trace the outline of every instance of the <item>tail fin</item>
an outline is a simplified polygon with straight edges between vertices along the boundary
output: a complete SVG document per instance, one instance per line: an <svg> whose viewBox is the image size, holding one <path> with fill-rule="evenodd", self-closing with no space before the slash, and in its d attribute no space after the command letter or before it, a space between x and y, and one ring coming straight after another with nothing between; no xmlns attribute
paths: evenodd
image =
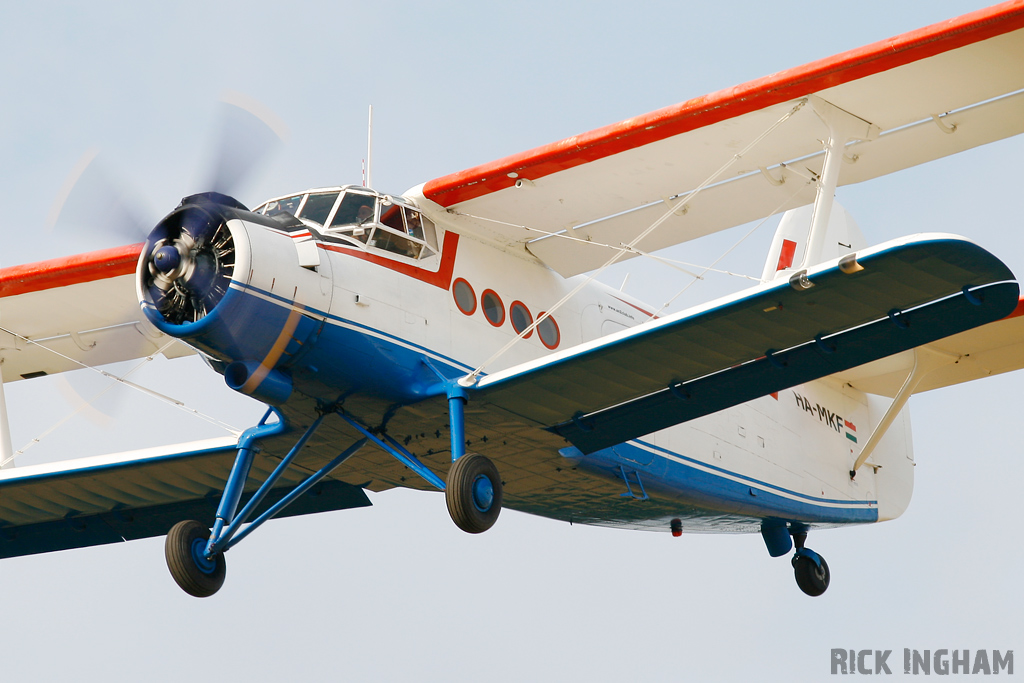
<svg viewBox="0 0 1024 683"><path fill-rule="evenodd" d="M800 267L804 260L804 252L813 209L813 205L809 205L788 211L783 216L772 242L761 278L766 281L774 279L782 272L790 272ZM831 214L825 239L820 253L810 255L806 265L812 265L853 252L868 246L866 241L850 213L837 202L833 202Z"/></svg>

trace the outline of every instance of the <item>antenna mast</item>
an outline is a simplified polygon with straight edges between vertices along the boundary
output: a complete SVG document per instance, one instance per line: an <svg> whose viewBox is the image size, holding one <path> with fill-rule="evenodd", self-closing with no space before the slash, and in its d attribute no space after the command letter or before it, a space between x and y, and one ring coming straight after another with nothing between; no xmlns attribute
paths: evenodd
<svg viewBox="0 0 1024 683"><path fill-rule="evenodd" d="M371 165L372 159L372 130L373 116L372 105L369 105L368 126L368 140L367 155L365 169L365 179L364 186L368 187L372 187Z"/></svg>

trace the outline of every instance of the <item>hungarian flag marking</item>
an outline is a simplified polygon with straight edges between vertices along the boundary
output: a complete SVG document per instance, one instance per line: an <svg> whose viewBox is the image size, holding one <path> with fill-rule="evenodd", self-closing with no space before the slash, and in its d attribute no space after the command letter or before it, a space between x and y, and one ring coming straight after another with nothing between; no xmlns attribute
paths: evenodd
<svg viewBox="0 0 1024 683"><path fill-rule="evenodd" d="M857 442L857 438L855 434L856 430L856 426L848 420L844 420L844 425L846 429L846 437L855 443Z"/></svg>

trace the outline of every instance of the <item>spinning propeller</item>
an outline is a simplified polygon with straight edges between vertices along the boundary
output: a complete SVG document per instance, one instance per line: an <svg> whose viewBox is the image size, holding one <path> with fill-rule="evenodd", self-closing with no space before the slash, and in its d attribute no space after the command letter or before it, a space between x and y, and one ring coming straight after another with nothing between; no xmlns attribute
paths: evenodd
<svg viewBox="0 0 1024 683"><path fill-rule="evenodd" d="M140 289L171 325L199 321L218 303L227 290L234 267L234 243L226 222L224 207L245 211L246 207L230 196L287 136L285 126L262 104L238 93L228 93L222 98L217 136L204 187L210 191L188 197L150 231L143 250ZM48 218L49 227L54 227L62 217L65 223L88 224L93 236L116 238L120 243L146 238L147 227L132 193L120 191L117 183L95 163L96 151L90 151L79 162L65 184ZM79 215L86 220L74 221Z"/></svg>
<svg viewBox="0 0 1024 683"><path fill-rule="evenodd" d="M199 321L219 302L226 292L234 269L235 249L224 208L247 210L245 206L229 196L284 138L286 129L265 106L234 92L223 99L218 151L214 158L207 184L212 191L188 197L150 232L144 248L141 287L168 323L177 324Z"/></svg>

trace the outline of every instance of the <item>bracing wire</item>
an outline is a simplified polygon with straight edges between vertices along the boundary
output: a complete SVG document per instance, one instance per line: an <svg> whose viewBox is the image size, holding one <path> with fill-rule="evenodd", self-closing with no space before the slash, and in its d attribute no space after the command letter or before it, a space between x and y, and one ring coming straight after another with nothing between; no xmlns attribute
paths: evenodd
<svg viewBox="0 0 1024 683"><path fill-rule="evenodd" d="M475 384L483 370L529 334L563 305L598 277L608 268L628 253L679 210L679 204L684 205L695 198L706 188L712 184L752 149L786 121L793 116L807 103L808 99L803 99L730 159L691 192L680 199L677 205L672 206L662 215L630 242L617 248L611 247L616 252L600 267L594 271L532 323L479 366L470 373L459 380L460 385L469 386Z"/></svg>
<svg viewBox="0 0 1024 683"><path fill-rule="evenodd" d="M807 183L798 187L794 192L782 202L771 212L751 229L707 267L695 279L688 283L675 295L654 312L649 319L654 319L686 292L697 280L701 280L707 272L717 272L714 267L737 248L769 220L769 218L779 211L805 187ZM743 276L761 283L762 279L748 276Z"/></svg>
<svg viewBox="0 0 1024 683"><path fill-rule="evenodd" d="M48 436L103 395L119 384L138 391L202 419L235 435L240 434L240 430L220 420L189 407L180 401L127 380L128 377L140 369L173 344L176 340L172 340L147 357L127 372L119 376L75 359L47 346L0 326L0 331L27 343L37 346L85 369L91 370L111 380L111 384L100 391L76 409L53 425L2 462L0 462L1 468Z"/></svg>

